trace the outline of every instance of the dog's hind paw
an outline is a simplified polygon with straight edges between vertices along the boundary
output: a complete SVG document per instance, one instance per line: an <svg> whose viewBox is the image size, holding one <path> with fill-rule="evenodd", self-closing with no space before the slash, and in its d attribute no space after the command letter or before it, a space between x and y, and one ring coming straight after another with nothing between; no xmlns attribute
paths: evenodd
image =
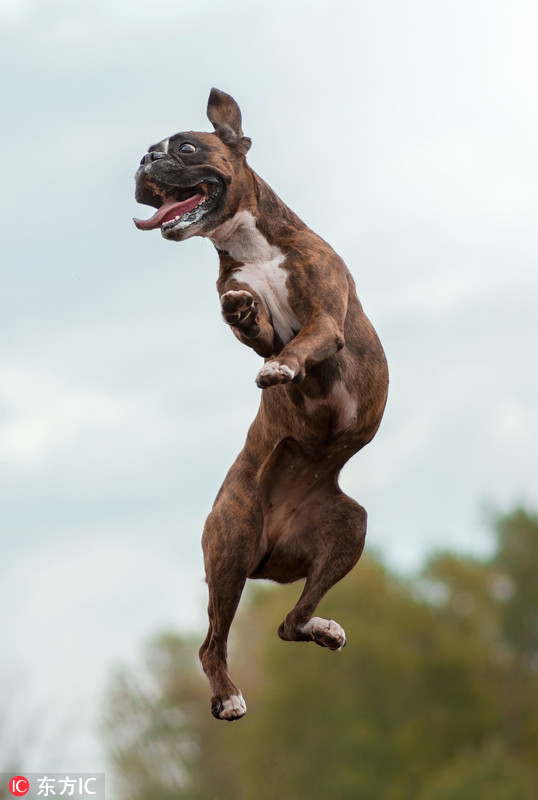
<svg viewBox="0 0 538 800"><path fill-rule="evenodd" d="M346 637L344 629L334 620L317 617L313 617L301 628L301 632L311 636L312 640L319 645L334 651L342 650L346 643Z"/></svg>
<svg viewBox="0 0 538 800"><path fill-rule="evenodd" d="M233 695L223 699L217 697L213 699L211 709L212 713L217 719L221 719L229 721L234 721L244 716L247 710L245 701L240 693L237 695Z"/></svg>

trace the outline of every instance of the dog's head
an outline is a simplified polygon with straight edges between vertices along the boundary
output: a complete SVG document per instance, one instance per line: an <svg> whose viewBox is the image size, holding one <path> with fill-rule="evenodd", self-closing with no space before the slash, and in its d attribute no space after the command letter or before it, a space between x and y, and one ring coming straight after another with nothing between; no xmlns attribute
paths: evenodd
<svg viewBox="0 0 538 800"><path fill-rule="evenodd" d="M178 133L150 147L142 159L135 177L136 185L135 199L140 203L150 205L158 210L149 220L134 219L137 228L144 230L160 229L164 238L178 241L197 235L208 235L235 211L245 185L245 157L252 141L242 133L240 108L230 95L212 88L209 98L207 114L215 129L215 133L187 132Z"/></svg>

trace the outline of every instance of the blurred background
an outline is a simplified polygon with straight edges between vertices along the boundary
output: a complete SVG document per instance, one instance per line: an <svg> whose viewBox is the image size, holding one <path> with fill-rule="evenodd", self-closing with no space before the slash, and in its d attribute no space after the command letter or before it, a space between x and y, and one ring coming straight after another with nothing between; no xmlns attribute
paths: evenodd
<svg viewBox="0 0 538 800"><path fill-rule="evenodd" d="M536 102L538 10L534 2L293 0L258 3L236 0L93 0L1 0L0 13L2 100L0 471L1 627L0 743L4 765L30 771L108 771L118 797L263 798L465 799L494 784L505 792L487 800L525 800L533 796L538 743L538 601L533 579L538 564L537 413L538 106ZM238 343L220 319L214 248L201 238L177 244L134 228L133 174L147 146L181 129L211 130L204 111L213 85L232 94L242 107L244 132L254 140L248 161L301 218L341 254L355 277L360 297L383 342L392 374L386 417L374 441L344 468L341 486L369 510L367 556L325 603L347 630L349 643L342 655L278 641L274 630L301 589L257 587L246 596L232 648L234 674L240 675L250 712L238 726L225 726L209 717L208 693L195 659L204 632L206 599L200 545L202 522L257 410L259 358Z"/></svg>

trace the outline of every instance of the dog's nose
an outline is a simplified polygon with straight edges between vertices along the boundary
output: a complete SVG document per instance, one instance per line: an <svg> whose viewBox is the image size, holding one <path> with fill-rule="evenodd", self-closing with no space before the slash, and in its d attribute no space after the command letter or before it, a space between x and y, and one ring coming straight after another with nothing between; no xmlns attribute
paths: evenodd
<svg viewBox="0 0 538 800"><path fill-rule="evenodd" d="M139 165L145 165L154 161L161 158L163 158L167 155L165 153L157 151L152 151L145 154L141 160Z"/></svg>

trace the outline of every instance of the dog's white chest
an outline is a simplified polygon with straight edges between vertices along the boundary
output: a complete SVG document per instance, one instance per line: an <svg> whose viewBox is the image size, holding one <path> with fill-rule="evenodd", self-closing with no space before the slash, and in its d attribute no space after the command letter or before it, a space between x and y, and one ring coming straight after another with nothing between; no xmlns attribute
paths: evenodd
<svg viewBox="0 0 538 800"><path fill-rule="evenodd" d="M288 272L282 265L285 256L281 255L271 261L256 263L247 263L234 272L234 277L250 286L259 297L270 317L276 333L284 344L288 343L301 328L300 322L290 309L288 301L288 292L286 284Z"/></svg>
<svg viewBox="0 0 538 800"><path fill-rule="evenodd" d="M210 237L217 246L224 247L231 256L243 264L232 273L236 279L250 287L258 296L271 319L273 327L283 344L287 344L301 328L301 324L290 308L286 283L289 272L284 266L285 256L278 247L269 243L257 227L255 218L250 212L242 211L214 232Z"/></svg>

